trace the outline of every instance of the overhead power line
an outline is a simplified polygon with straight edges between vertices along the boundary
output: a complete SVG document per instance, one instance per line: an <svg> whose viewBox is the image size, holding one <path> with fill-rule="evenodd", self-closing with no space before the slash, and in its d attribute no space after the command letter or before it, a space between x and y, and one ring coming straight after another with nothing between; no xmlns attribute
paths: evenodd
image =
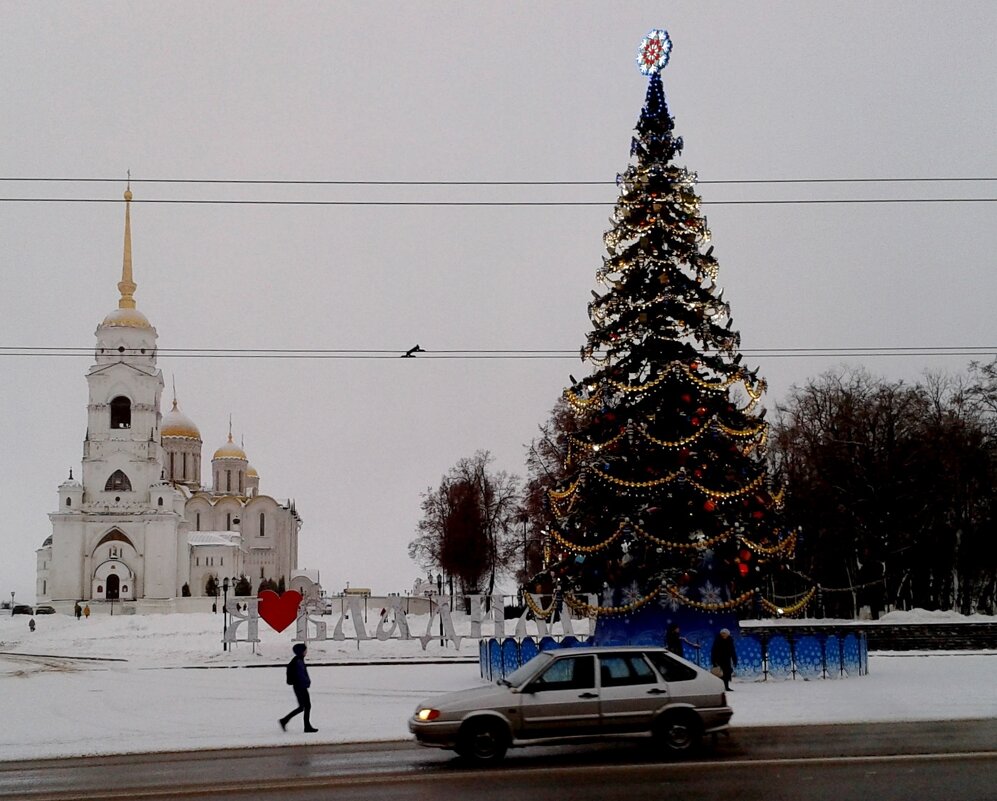
<svg viewBox="0 0 997 801"><path fill-rule="evenodd" d="M276 206L380 206L465 207L526 207L615 206L614 201L415 201L393 200L263 200L241 199L160 199L134 199L129 202L144 204ZM836 199L736 200L702 201L702 205L722 206L765 205L861 204L965 203L984 203L997 202L997 197L959 198L933 198L864 198ZM122 199L94 198L60 198L0 197L1 203L123 203Z"/></svg>
<svg viewBox="0 0 997 801"><path fill-rule="evenodd" d="M843 358L930 356L935 357L978 357L997 356L997 345L990 346L869 347L865 348L796 348L742 349L739 353L750 358ZM266 359L391 359L406 355L408 349L316 349L242 348L160 348L155 352L158 357ZM461 360L482 359L579 359L579 349L461 349L443 350L421 349L415 359L457 359ZM75 357L92 355L95 347L0 346L0 357ZM126 350L119 355L140 355L134 351Z"/></svg>
<svg viewBox="0 0 997 801"><path fill-rule="evenodd" d="M304 180L282 179L198 179L164 178L132 179L135 184L190 184L322 186L595 186L616 185L616 180L587 181L583 180ZM966 177L833 178L732 179L698 180L698 184L726 185L881 183L986 182L997 181L997 177L970 176ZM91 183L123 183L121 178L16 177L0 177L0 182Z"/></svg>

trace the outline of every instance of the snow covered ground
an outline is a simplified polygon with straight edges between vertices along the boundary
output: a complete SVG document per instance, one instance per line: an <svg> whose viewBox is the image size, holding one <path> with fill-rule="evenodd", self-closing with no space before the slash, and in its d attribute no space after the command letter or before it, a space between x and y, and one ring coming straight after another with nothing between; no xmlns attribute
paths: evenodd
<svg viewBox="0 0 997 801"><path fill-rule="evenodd" d="M220 648L221 616L206 614L93 617L79 621L63 615L37 616L35 633L28 631L28 617L0 614L0 760L92 754L260 746L301 743L408 739L406 721L418 702L437 693L478 685L477 641L465 640L459 652L432 641L424 652L418 641L314 642L309 647L315 735L303 735L299 716L284 734L276 719L294 707L292 691L284 682L283 665L291 655L292 629L279 634L262 625L260 645L235 644L227 653ZM731 698L735 727L904 720L989 718L997 716L997 698L992 677L997 667L997 651L871 654L869 676L844 680L735 682ZM951 616L894 614L893 622L951 622ZM427 621L414 620L413 631L424 631Z"/></svg>

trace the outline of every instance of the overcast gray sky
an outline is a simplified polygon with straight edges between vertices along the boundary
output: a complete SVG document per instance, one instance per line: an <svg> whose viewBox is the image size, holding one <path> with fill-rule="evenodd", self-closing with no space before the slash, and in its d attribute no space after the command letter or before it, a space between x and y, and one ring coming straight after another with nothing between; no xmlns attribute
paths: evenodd
<svg viewBox="0 0 997 801"><path fill-rule="evenodd" d="M590 327L585 311L616 191L613 187L339 187L144 184L153 178L417 181L611 181L624 169L647 83L634 66L638 42L651 27L668 28L675 46L663 82L685 149L681 161L702 179L997 177L996 2L608 2L463 3L28 2L4 4L0 25L0 178L121 178L120 184L0 183L2 198L121 198L126 170L133 172L132 227L137 304L158 330L160 348L480 349L578 349ZM522 473L525 450L579 360L300 360L161 357L168 388L174 374L181 406L203 432L205 463L225 438L229 413L268 494L295 498L302 518L300 566L320 569L326 589L368 585L378 592L405 591L420 572L405 554L419 516L419 495L461 457L488 448L500 469ZM994 203L704 206L743 349L995 346ZM33 203L0 201L0 346L92 347L96 325L117 303L123 228L123 203ZM90 357L0 357L1 592L33 597L36 549L49 533L57 486L82 459ZM704 200L994 196L995 183L700 186ZM141 200L196 199L605 201L606 206L304 206L155 204ZM746 357L769 382L770 407L791 388L843 362L842 358ZM970 357L850 358L890 378L916 378L927 368L962 372Z"/></svg>

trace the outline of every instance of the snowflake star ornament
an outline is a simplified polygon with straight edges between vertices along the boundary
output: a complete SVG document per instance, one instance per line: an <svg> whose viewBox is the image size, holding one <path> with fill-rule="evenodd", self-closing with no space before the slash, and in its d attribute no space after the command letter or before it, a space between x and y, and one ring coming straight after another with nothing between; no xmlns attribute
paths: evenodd
<svg viewBox="0 0 997 801"><path fill-rule="evenodd" d="M650 76L664 68L668 62L672 45L667 31L658 29L650 31L642 41L638 50L637 63L640 72L646 76Z"/></svg>

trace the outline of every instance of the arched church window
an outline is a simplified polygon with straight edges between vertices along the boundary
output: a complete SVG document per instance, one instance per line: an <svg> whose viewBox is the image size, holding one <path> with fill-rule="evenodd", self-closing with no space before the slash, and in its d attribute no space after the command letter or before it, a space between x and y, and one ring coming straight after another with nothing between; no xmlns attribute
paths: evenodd
<svg viewBox="0 0 997 801"><path fill-rule="evenodd" d="M105 491L131 491L132 487L129 479L125 473L120 470L116 470L108 479L105 487Z"/></svg>
<svg viewBox="0 0 997 801"><path fill-rule="evenodd" d="M231 530L231 513L227 513L226 516L226 530L229 531Z"/></svg>
<svg viewBox="0 0 997 801"><path fill-rule="evenodd" d="M69 507L71 506L71 499L72 498L68 497L66 499L66 506Z"/></svg>
<svg viewBox="0 0 997 801"><path fill-rule="evenodd" d="M259 536L265 536L265 515L262 511L259 516Z"/></svg>
<svg viewBox="0 0 997 801"><path fill-rule="evenodd" d="M120 542L125 543L134 548L133 544L121 531L114 529L109 532L98 542L97 547L109 542Z"/></svg>
<svg viewBox="0 0 997 801"><path fill-rule="evenodd" d="M131 426L131 402L127 397L121 396L116 396L110 403L111 416L110 425L111 429L129 429Z"/></svg>
<svg viewBox="0 0 997 801"><path fill-rule="evenodd" d="M231 486L231 470L226 470L226 491L231 491L232 487Z"/></svg>
<svg viewBox="0 0 997 801"><path fill-rule="evenodd" d="M157 504L160 508L161 507L164 505L163 502L163 498L161 497L160 496L157 500Z"/></svg>
<svg viewBox="0 0 997 801"><path fill-rule="evenodd" d="M195 516L195 530L200 530L201 520L201 516L200 512L197 512Z"/></svg>
<svg viewBox="0 0 997 801"><path fill-rule="evenodd" d="M176 478L175 465L175 454L171 452L169 455L169 461L170 465L169 472L171 480Z"/></svg>

